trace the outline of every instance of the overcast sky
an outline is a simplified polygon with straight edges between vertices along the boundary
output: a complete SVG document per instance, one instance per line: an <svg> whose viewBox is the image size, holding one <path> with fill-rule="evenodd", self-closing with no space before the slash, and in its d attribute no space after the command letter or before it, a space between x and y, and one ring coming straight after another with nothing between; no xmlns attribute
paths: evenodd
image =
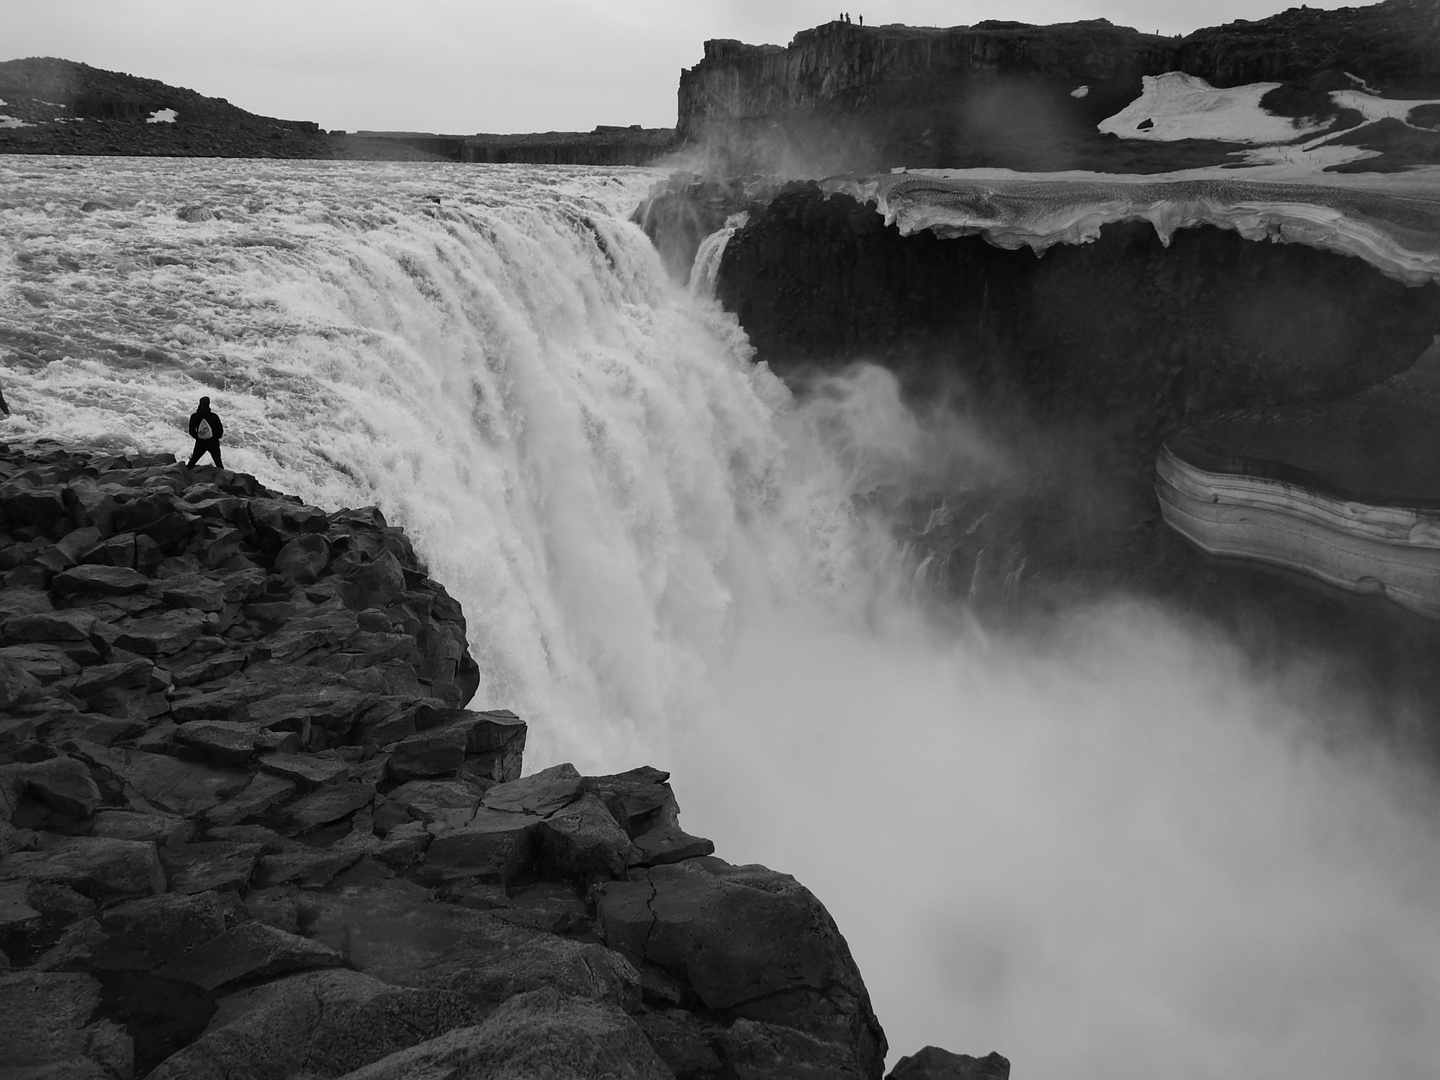
<svg viewBox="0 0 1440 1080"><path fill-rule="evenodd" d="M598 124L674 125L678 72L699 61L707 38L734 38L751 43L787 44L796 31L836 18L839 0L269 0L0 0L0 60L47 54L140 75L221 97L257 114L318 121L324 128L420 130L453 133L588 130ZM1143 30L1175 33L1243 18L1259 19L1283 9L1285 0L871 0L847 10L869 23L953 26L995 17L1043 24L1101 17ZM1344 0L1320 0L1314 7L1345 7Z"/></svg>

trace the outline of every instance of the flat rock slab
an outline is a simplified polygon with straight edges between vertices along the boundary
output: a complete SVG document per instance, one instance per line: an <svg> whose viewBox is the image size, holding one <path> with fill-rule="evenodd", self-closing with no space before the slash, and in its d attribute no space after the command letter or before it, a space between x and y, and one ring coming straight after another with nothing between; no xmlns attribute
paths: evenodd
<svg viewBox="0 0 1440 1080"><path fill-rule="evenodd" d="M123 899L157 894L166 891L166 877L154 844L103 837L54 837L40 851L17 851L0 859L0 881L27 880L60 885L97 900Z"/></svg>
<svg viewBox="0 0 1440 1080"><path fill-rule="evenodd" d="M244 767L255 757L257 739L263 730L258 724L229 721L197 721L182 725L175 733L175 740L200 751L217 764Z"/></svg>
<svg viewBox="0 0 1440 1080"><path fill-rule="evenodd" d="M302 919L312 937L346 953L350 963L361 971L397 985L436 987L463 993L478 1003L494 1005L522 992L553 985L570 994L633 1008L639 1002L639 976L625 959L597 944L586 944L515 925L494 915L451 904L430 902L428 892L411 883L395 879L381 883L353 885L302 896Z"/></svg>
<svg viewBox="0 0 1440 1080"><path fill-rule="evenodd" d="M427 880L437 881L473 877L484 880L507 881L520 875L532 865L534 828L540 819L529 815L482 809L475 812L465 827L441 832L428 847L421 873Z"/></svg>
<svg viewBox="0 0 1440 1080"><path fill-rule="evenodd" d="M360 847L311 848L298 843L294 848L264 856L257 867L252 883L258 888L270 888L291 883L310 888L323 887L362 858L366 851Z"/></svg>
<svg viewBox="0 0 1440 1080"><path fill-rule="evenodd" d="M309 969L341 966L344 960L340 953L322 944L256 921L241 924L192 948L182 956L156 969L156 976L190 983L212 990L234 981Z"/></svg>
<svg viewBox="0 0 1440 1080"><path fill-rule="evenodd" d="M497 785L486 791L481 804L489 809L545 816L559 810L573 800L579 792L582 778L572 764L563 763L511 782Z"/></svg>
<svg viewBox="0 0 1440 1080"><path fill-rule="evenodd" d="M62 596L74 594L107 596L132 594L144 592L150 583L150 579L133 569L117 566L86 564L58 573L52 581L51 588L57 594Z"/></svg>
<svg viewBox="0 0 1440 1080"><path fill-rule="evenodd" d="M145 618L127 620L117 625L114 644L120 648L146 656L169 656L189 647L202 632L207 624L206 616L196 611L185 609Z"/></svg>
<svg viewBox="0 0 1440 1080"><path fill-rule="evenodd" d="M447 828L459 828L469 823L479 805L484 790L477 785L462 780L413 780L393 789L385 795L383 804L377 808L377 823L390 827L410 821L418 821L428 825L433 822L441 823Z"/></svg>
<svg viewBox="0 0 1440 1080"><path fill-rule="evenodd" d="M238 824L248 818L263 814L278 804L288 800L299 790L295 782L276 775L256 773L244 788L229 799L210 809L205 816L212 825L224 827Z"/></svg>
<svg viewBox="0 0 1440 1080"><path fill-rule="evenodd" d="M294 829L302 831L339 821L373 802L376 796L376 787L372 784L350 781L320 788L285 807L285 813Z"/></svg>
<svg viewBox="0 0 1440 1080"><path fill-rule="evenodd" d="M199 893L209 890L243 890L248 883L265 849L261 844L220 841L208 841L200 843L184 844L162 850L162 858L169 871L172 891L187 894Z"/></svg>
<svg viewBox="0 0 1440 1080"><path fill-rule="evenodd" d="M198 817L245 788L251 777L243 772L215 768L163 755L139 750L111 749L92 744L77 744L76 753L91 764L107 771L145 801L135 809L158 809L189 818Z"/></svg>
<svg viewBox="0 0 1440 1080"><path fill-rule="evenodd" d="M548 988L518 995L494 1011L483 1024L462 1028L401 1051L347 1075L344 1080L413 1080L420 1077L456 1080L468 1077L531 1077L561 1080L673 1080L674 1075L661 1061L634 1020L614 1005L569 996Z"/></svg>
<svg viewBox="0 0 1440 1080"><path fill-rule="evenodd" d="M671 864L694 858L709 856L714 853L713 841L686 833L677 826L665 826L640 835L633 840L634 853L633 865L648 866Z"/></svg>
<svg viewBox="0 0 1440 1080"><path fill-rule="evenodd" d="M335 970L295 975L229 995L204 1035L160 1064L149 1080L234 1080L238 1077L288 1078L302 1076L335 1077L479 1018L475 1009L460 995L441 991L395 987L355 971Z"/></svg>
<svg viewBox="0 0 1440 1080"><path fill-rule="evenodd" d="M163 847L182 843L190 837L194 827L188 820L176 815L107 809L96 813L92 828L92 835L111 837L118 839L152 842Z"/></svg>
<svg viewBox="0 0 1440 1080"><path fill-rule="evenodd" d="M100 1002L100 982L84 973L47 973L26 971L0 974L0 1046L5 1049L0 1072L23 1077L36 1074L44 1066L60 1066L48 1075L56 1080L94 1076L133 1075L134 1047L122 1028L106 1020L91 1022Z"/></svg>

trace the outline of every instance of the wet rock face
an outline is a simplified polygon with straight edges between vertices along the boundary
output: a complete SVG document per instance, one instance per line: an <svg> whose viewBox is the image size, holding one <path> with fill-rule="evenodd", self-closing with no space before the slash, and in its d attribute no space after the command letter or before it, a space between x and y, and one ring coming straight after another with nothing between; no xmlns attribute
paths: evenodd
<svg viewBox="0 0 1440 1080"><path fill-rule="evenodd" d="M647 767L587 778L567 763L521 777L526 725L511 712L465 710L477 682L458 605L423 570L405 537L372 508L329 513L269 491L244 474L183 468L168 457L110 456L44 447L0 450L0 893L0 1041L23 1072L101 1080L261 1076L284 1080L466 1074L480 1068L561 1077L852 1077L879 1080L886 1044L845 941L817 899L787 875L716 860L711 842L683 832L667 773Z"/></svg>
<svg viewBox="0 0 1440 1080"><path fill-rule="evenodd" d="M974 237L942 240L927 232L904 237L868 207L843 196L824 198L816 187L795 185L779 196L732 238L722 259L717 290L722 303L737 315L761 358L781 374L869 359L901 370L919 386L941 384L949 373L975 384L1013 388L1045 410L1090 418L1141 443L1147 465L1162 433L1187 416L1225 408L1334 397L1358 391L1409 366L1440 330L1440 286L1405 287L1357 260L1299 245L1249 242L1226 230L1180 229L1165 248L1148 224L1107 226L1093 244L1055 246L1039 258L1027 250L1005 251Z"/></svg>

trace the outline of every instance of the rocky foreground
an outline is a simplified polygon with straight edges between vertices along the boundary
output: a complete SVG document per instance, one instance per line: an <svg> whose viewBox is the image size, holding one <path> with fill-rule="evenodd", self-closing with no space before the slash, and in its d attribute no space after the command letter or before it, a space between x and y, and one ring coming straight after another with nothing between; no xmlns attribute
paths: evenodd
<svg viewBox="0 0 1440 1080"><path fill-rule="evenodd" d="M479 681L459 606L424 570L405 536L373 508L326 513L232 471L180 467L169 455L106 455L45 446L0 449L0 1039L7 1080L479 1077L879 1078L887 1045L845 941L820 902L788 875L715 859L711 842L682 832L668 774L649 767L585 778L568 764L521 777L526 725L511 712L464 710ZM1010 1067L999 1055L975 1059L929 1048L897 1065L895 1078L1005 1077Z"/></svg>

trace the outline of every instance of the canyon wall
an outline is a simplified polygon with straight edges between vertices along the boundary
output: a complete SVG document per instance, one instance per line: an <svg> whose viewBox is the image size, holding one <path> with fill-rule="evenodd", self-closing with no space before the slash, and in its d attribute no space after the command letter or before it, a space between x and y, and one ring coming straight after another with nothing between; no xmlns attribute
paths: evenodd
<svg viewBox="0 0 1440 1080"><path fill-rule="evenodd" d="M1096 132L1095 125L1139 97L1142 76L1181 70L1223 86L1265 79L1291 84L1293 114L1333 111L1320 91L1353 86L1345 71L1387 91L1440 94L1440 21L1434 5L1420 0L1389 0L1373 7L1320 11L1297 8L1258 22L1239 21L1175 39L1112 25L1104 20L1042 26L990 21L947 29L831 23L799 33L787 47L709 40L701 63L681 73L676 134L720 169L777 168L800 176L891 168L1004 166L1024 170L1080 168L1149 172L1220 161L1231 147L1192 139L1183 144L1124 144Z"/></svg>

